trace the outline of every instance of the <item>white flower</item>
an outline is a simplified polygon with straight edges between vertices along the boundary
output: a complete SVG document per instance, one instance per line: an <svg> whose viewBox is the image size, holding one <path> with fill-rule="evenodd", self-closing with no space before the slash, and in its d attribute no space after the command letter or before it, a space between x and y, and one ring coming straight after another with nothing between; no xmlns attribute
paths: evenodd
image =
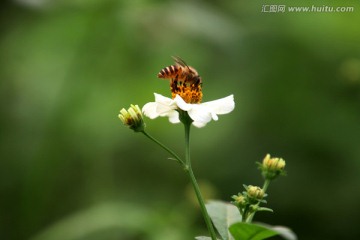
<svg viewBox="0 0 360 240"><path fill-rule="evenodd" d="M155 97L155 102L152 102L145 104L142 110L144 115L152 119L159 117L169 117L169 121L172 123L178 123L180 122L178 110L182 110L188 112L189 116L193 120L192 124L199 128L203 127L212 120L218 121L218 115L230 113L235 107L234 99L233 94L227 97L212 101L203 103L195 104L186 103L178 94L174 99L167 98L159 94L154 93Z"/></svg>

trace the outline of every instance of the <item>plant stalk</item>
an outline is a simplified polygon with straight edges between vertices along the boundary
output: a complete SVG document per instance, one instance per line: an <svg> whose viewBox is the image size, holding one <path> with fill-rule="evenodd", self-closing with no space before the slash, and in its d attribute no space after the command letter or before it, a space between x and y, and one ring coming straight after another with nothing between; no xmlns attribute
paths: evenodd
<svg viewBox="0 0 360 240"><path fill-rule="evenodd" d="M157 144L162 148L172 155L175 159L176 160L184 167L185 167L185 164L183 160L174 152L159 141L146 132L144 131L142 131L143 134L151 140Z"/></svg>
<svg viewBox="0 0 360 240"><path fill-rule="evenodd" d="M191 166L190 153L190 130L191 122L184 122L185 130L185 155L186 165L185 170L187 173L190 179L191 183L193 187L198 201L201 209L201 211L212 240L216 240L217 239L215 231L208 213L199 187L194 174Z"/></svg>
<svg viewBox="0 0 360 240"><path fill-rule="evenodd" d="M185 121L187 122L183 122L185 127L185 162L174 152L159 141L146 132L142 131L143 134L162 148L170 154L183 166L185 171L188 175L190 179L190 181L193 187L198 201L201 209L201 211L212 240L217 240L217 238L215 230L213 226L205 205L202 195L191 166L190 153L190 131L191 121Z"/></svg>
<svg viewBox="0 0 360 240"><path fill-rule="evenodd" d="M265 194L267 190L267 188L268 188L271 181L269 179L265 179L265 181L262 188L264 192ZM246 220L247 223L251 223L256 212L253 212ZM258 206L260 205L260 202L259 202L255 205Z"/></svg>

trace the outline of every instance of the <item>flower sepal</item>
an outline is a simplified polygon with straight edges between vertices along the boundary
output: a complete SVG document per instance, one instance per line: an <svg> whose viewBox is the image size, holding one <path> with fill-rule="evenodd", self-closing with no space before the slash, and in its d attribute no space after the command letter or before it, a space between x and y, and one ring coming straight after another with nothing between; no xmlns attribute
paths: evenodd
<svg viewBox="0 0 360 240"><path fill-rule="evenodd" d="M193 121L189 115L188 112L180 109L177 110L177 111L179 114L179 118L180 122L184 124L184 125L188 125L192 124Z"/></svg>
<svg viewBox="0 0 360 240"><path fill-rule="evenodd" d="M263 211L270 212L274 212L273 209L265 207L258 207L255 209L253 209L257 212Z"/></svg>

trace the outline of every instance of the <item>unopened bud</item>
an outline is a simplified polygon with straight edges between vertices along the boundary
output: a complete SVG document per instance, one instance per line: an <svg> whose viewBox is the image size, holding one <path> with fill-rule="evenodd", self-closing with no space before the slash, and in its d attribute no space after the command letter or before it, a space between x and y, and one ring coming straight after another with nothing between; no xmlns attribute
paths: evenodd
<svg viewBox="0 0 360 240"><path fill-rule="evenodd" d="M265 179L269 179L271 180L277 177L278 175L283 174L284 174L284 170L286 163L282 158L271 158L270 154L267 154L263 160L262 164L260 164L260 168L262 171L262 175L263 175Z"/></svg>
<svg viewBox="0 0 360 240"><path fill-rule="evenodd" d="M271 158L270 154L267 154L263 161L263 167L268 169L269 170L276 171L280 171L284 169L285 165L285 161L281 158Z"/></svg>
<svg viewBox="0 0 360 240"><path fill-rule="evenodd" d="M128 127L136 132L140 132L144 130L145 126L142 113L138 105L133 105L132 103L130 107L128 110L124 109L124 108L120 110L120 114L118 115L119 119L123 122L124 125L128 126Z"/></svg>
<svg viewBox="0 0 360 240"><path fill-rule="evenodd" d="M246 199L244 195L243 197L243 195L239 193L238 195L235 195L231 197L235 200L234 201L233 203L239 206L244 206L246 203Z"/></svg>
<svg viewBox="0 0 360 240"><path fill-rule="evenodd" d="M247 188L247 193L249 197L250 198L258 200L260 200L264 197L265 193L262 188L261 188L257 186L255 186L249 185Z"/></svg>

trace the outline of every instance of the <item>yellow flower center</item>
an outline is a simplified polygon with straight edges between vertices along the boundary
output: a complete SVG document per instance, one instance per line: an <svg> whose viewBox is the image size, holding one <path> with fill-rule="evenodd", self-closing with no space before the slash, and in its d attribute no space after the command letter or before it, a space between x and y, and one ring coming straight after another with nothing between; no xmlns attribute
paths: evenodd
<svg viewBox="0 0 360 240"><path fill-rule="evenodd" d="M176 80L172 80L170 84L170 88L172 93L172 99L174 99L178 94L186 103L190 103L192 104L201 102L203 94L202 93L201 83L187 83L186 81Z"/></svg>

